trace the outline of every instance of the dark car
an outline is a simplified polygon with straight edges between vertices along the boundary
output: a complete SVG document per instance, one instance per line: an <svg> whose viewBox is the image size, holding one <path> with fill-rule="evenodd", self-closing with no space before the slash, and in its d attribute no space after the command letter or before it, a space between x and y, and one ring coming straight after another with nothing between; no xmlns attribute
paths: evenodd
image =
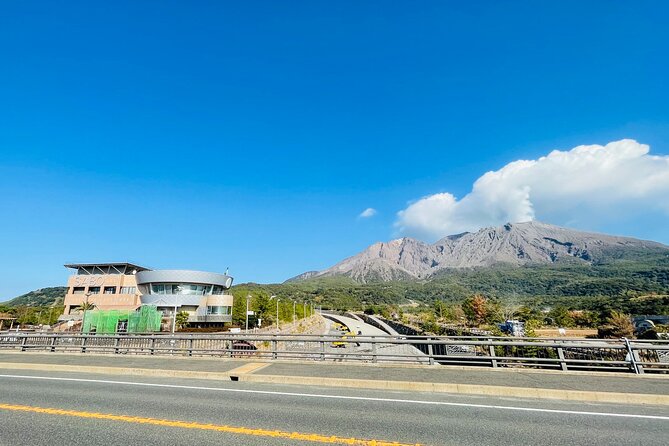
<svg viewBox="0 0 669 446"><path fill-rule="evenodd" d="M249 342L244 340L234 340L232 343L232 357L241 357L256 354L257 348L256 346Z"/></svg>

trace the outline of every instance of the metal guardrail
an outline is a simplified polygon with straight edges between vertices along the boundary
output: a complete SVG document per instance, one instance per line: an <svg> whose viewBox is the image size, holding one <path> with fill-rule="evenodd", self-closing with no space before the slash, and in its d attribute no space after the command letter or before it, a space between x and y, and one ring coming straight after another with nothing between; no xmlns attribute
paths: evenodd
<svg viewBox="0 0 669 446"><path fill-rule="evenodd" d="M113 334L26 333L0 333L0 349L31 351L127 354L238 357L252 357L266 359L293 359L323 361L349 361L459 365L491 367L519 367L567 371L574 370L596 370L633 373L669 373L669 341L554 338L464 337L393 336L351 337L303 335L241 334L193 335L148 334L140 335Z"/></svg>

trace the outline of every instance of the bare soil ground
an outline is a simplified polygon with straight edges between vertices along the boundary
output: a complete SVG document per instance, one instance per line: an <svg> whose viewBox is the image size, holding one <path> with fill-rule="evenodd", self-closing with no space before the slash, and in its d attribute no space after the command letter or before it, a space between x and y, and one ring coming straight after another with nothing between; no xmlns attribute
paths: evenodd
<svg viewBox="0 0 669 446"><path fill-rule="evenodd" d="M597 329L585 329L569 328L565 329L565 333L563 336L559 333L557 328L545 328L543 329L536 329L534 330L537 336L544 337L573 337L577 338L581 337L584 338L587 336L592 336L597 334Z"/></svg>

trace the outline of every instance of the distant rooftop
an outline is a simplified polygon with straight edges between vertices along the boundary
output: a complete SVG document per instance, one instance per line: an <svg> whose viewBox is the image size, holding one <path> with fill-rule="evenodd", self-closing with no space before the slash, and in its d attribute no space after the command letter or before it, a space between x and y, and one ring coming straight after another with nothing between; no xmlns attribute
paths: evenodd
<svg viewBox="0 0 669 446"><path fill-rule="evenodd" d="M87 263L65 264L66 268L76 269L78 275L114 274L131 274L142 271L150 271L149 268L126 262L109 262L105 263Z"/></svg>

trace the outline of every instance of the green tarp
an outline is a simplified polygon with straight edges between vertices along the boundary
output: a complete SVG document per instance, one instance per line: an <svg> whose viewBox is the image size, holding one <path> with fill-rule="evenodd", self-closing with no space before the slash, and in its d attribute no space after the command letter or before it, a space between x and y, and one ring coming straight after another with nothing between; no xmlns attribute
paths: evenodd
<svg viewBox="0 0 669 446"><path fill-rule="evenodd" d="M131 333L138 333L155 332L160 331L162 313L158 311L155 306L141 306L137 311L123 310L90 310L85 312L83 332L88 333L93 331L96 333L115 333L119 331Z"/></svg>

